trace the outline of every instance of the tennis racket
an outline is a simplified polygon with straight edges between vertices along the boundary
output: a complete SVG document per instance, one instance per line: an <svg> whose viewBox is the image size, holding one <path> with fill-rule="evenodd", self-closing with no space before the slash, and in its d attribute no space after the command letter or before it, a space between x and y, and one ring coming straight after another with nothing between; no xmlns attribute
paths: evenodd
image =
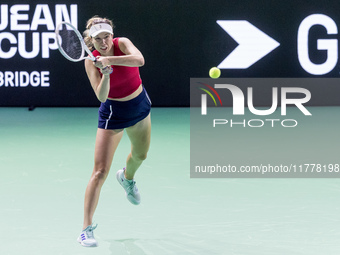
<svg viewBox="0 0 340 255"><path fill-rule="evenodd" d="M86 45L82 36L78 30L71 24L67 22L62 22L57 25L55 32L58 48L61 54L67 59L74 62L78 62L85 59L89 59L95 62L96 60L92 53ZM88 56L85 56L86 51L88 54Z"/></svg>

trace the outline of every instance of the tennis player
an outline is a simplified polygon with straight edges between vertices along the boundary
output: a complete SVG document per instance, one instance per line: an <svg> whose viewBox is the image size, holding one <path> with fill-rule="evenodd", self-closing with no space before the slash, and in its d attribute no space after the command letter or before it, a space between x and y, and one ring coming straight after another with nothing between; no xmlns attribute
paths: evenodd
<svg viewBox="0 0 340 255"><path fill-rule="evenodd" d="M102 186L109 173L114 154L125 130L131 142L131 151L127 158L125 167L117 172L116 178L125 191L128 201L137 206L141 201L134 177L137 170L146 158L150 143L151 125L150 114L151 102L140 78L139 67L144 65L144 57L128 38L113 38L113 24L111 20L96 16L88 20L84 38L87 45L91 50L98 61L85 60L85 67L88 78L95 93L100 102L98 127L95 146L94 169L85 193L83 230L78 238L78 242L85 247L94 247L98 245L92 232L98 225L93 225L92 220L99 198Z"/></svg>

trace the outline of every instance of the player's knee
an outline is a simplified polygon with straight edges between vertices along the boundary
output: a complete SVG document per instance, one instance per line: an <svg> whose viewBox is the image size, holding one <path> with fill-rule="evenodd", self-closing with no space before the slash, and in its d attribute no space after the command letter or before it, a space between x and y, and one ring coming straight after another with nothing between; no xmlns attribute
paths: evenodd
<svg viewBox="0 0 340 255"><path fill-rule="evenodd" d="M134 156L134 158L138 161L144 161L147 157L147 153L139 153Z"/></svg>
<svg viewBox="0 0 340 255"><path fill-rule="evenodd" d="M104 181L108 175L108 169L107 169L103 167L98 167L96 168L95 166L93 173L93 178L96 180L100 181Z"/></svg>

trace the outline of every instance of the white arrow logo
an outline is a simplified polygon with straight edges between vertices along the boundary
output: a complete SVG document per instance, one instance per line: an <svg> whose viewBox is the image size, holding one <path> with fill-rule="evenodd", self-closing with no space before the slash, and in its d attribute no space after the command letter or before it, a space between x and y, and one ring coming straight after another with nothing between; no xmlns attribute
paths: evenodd
<svg viewBox="0 0 340 255"><path fill-rule="evenodd" d="M268 54L280 45L279 43L264 33L246 20L234 21L218 20L217 23L239 44L218 66L218 68L223 69L246 69Z"/></svg>

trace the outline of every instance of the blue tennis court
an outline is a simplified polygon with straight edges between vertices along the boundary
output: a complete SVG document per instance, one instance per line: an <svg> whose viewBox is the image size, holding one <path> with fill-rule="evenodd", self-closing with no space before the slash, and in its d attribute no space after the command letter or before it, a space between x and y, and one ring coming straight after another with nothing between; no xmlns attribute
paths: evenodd
<svg viewBox="0 0 340 255"><path fill-rule="evenodd" d="M98 207L94 219L98 226L94 233L100 245L96 248L83 248L76 241L82 226L84 192L92 170L97 116L97 108L38 108L30 112L25 108L1 108L0 191L2 228L0 254L19 255L106 254L148 255L171 254L181 255L194 254L199 255L214 254L261 255L266 254L299 255L340 254L340 232L339 211L340 179L303 178L271 179L258 178L252 179L233 178L191 179L189 170L190 160L190 112L189 108L152 108L152 141L148 158L136 174L136 179L142 198L142 203L138 206L131 205L126 199L123 191L115 179L115 172L124 165L126 156L130 149L128 138L124 136L115 156L110 175L103 187ZM339 125L331 125L316 128L316 136L311 138L317 140L317 133L337 134ZM338 143L335 135L336 144L331 144L331 150L336 151Z"/></svg>

